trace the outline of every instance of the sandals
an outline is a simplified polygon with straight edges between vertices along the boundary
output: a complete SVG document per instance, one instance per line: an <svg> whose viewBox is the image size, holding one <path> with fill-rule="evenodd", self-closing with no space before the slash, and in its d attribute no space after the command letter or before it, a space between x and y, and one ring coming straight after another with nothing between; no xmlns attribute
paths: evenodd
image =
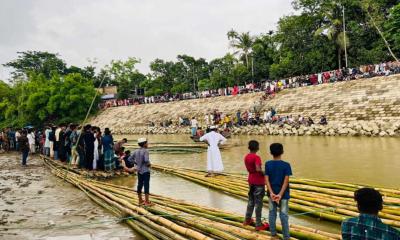
<svg viewBox="0 0 400 240"><path fill-rule="evenodd" d="M148 207L155 206L153 205L155 204L150 201L146 202L148 201L142 201L144 202L139 202L139 206L144 207Z"/></svg>
<svg viewBox="0 0 400 240"><path fill-rule="evenodd" d="M155 206L153 205L155 204L150 201L145 201L143 204L144 206L148 207Z"/></svg>

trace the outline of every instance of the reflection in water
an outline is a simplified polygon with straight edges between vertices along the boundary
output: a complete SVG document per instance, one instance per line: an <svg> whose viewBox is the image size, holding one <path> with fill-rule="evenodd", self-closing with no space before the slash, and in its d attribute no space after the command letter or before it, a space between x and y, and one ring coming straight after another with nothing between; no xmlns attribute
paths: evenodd
<svg viewBox="0 0 400 240"><path fill-rule="evenodd" d="M400 162L397 157L400 150L400 138L332 137L294 137L272 136L236 136L228 140L239 145L222 151L224 166L227 172L246 173L242 158L247 152L247 142L252 139L259 140L261 148L259 153L264 161L269 159L268 148L271 143L280 142L284 144L285 151L284 159L291 163L293 171L295 177L304 178L309 178L342 182L360 183L393 188L400 188ZM204 205L235 212L243 215L246 207L246 202L227 195L198 185L177 177L157 173L153 173L151 181L151 192ZM177 167L183 167L197 169L206 169L206 152L191 154L151 154L150 159L154 163ZM318 226L321 230L339 230L339 225L319 221L308 217L292 215L291 222L312 227ZM149 142L191 143L190 139L184 135L148 135ZM135 187L135 177L114 180L112 182L131 187ZM126 136L131 142L140 136ZM263 216L267 215L267 209L264 209Z"/></svg>

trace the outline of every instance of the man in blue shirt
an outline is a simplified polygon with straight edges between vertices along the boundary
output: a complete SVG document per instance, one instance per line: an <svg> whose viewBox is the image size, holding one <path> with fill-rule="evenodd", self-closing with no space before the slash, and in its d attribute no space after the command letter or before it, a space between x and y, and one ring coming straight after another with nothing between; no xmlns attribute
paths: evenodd
<svg viewBox="0 0 400 240"><path fill-rule="evenodd" d="M269 203L269 217L270 231L272 236L277 236L276 228L276 224L277 210L279 206L279 214L281 222L283 236L285 240L290 238L288 218L289 218L288 213L289 210L288 203L290 197L289 182L289 178L292 174L292 172L290 164L282 160L283 150L283 145L279 143L274 143L270 145L270 152L273 157L273 160L267 161L265 165L266 184L268 189Z"/></svg>
<svg viewBox="0 0 400 240"><path fill-rule="evenodd" d="M357 206L360 213L359 217L350 218L345 220L342 224L342 236L343 240L386 240L396 240L400 239L400 232L393 228L383 223L378 216L379 211L383 209L383 201L382 196L379 192L374 189L370 188L364 188L357 190L354 194L354 198L357 203Z"/></svg>

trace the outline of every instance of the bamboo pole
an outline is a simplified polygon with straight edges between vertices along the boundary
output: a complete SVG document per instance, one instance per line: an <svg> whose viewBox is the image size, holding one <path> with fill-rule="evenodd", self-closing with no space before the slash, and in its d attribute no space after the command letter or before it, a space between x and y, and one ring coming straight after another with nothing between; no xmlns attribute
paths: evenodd
<svg viewBox="0 0 400 240"><path fill-rule="evenodd" d="M76 186L87 193L90 198L98 201L94 201L119 216L130 216L133 218L126 220L126 223L134 229L140 229L142 235L146 235L150 239L187 239L185 238L197 239L268 239L268 234L264 233L255 233L252 227L248 226L242 226L243 217L216 209L187 203L183 201L170 198L163 198L162 196L152 195L156 206L144 209L137 206L137 196L133 190L128 188L83 178L77 173L64 174L66 170L60 167L52 161L45 160L46 164L56 176L62 178L66 175L65 180L70 183ZM293 226L292 235L301 239L330 239L330 233L321 233L317 230L305 230L299 226L297 228ZM335 239L341 239L337 235ZM165 214L165 216L160 216L160 214ZM185 232L181 232L184 228Z"/></svg>

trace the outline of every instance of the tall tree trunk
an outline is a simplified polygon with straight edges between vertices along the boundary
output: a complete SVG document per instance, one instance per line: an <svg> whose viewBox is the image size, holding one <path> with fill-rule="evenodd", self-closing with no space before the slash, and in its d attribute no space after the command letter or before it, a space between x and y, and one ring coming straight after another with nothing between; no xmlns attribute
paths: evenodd
<svg viewBox="0 0 400 240"><path fill-rule="evenodd" d="M399 62L398 58L396 57L391 48L389 43L387 41L383 34L383 33L377 25L370 13L367 10L367 13L372 23L380 35L384 42L387 48L391 55L395 60L395 61Z"/></svg>
<svg viewBox="0 0 400 240"><path fill-rule="evenodd" d="M341 50L339 46L338 48L338 66L340 70L341 68Z"/></svg>
<svg viewBox="0 0 400 240"><path fill-rule="evenodd" d="M245 54L246 64L247 70L249 67L248 53L246 51Z"/></svg>

